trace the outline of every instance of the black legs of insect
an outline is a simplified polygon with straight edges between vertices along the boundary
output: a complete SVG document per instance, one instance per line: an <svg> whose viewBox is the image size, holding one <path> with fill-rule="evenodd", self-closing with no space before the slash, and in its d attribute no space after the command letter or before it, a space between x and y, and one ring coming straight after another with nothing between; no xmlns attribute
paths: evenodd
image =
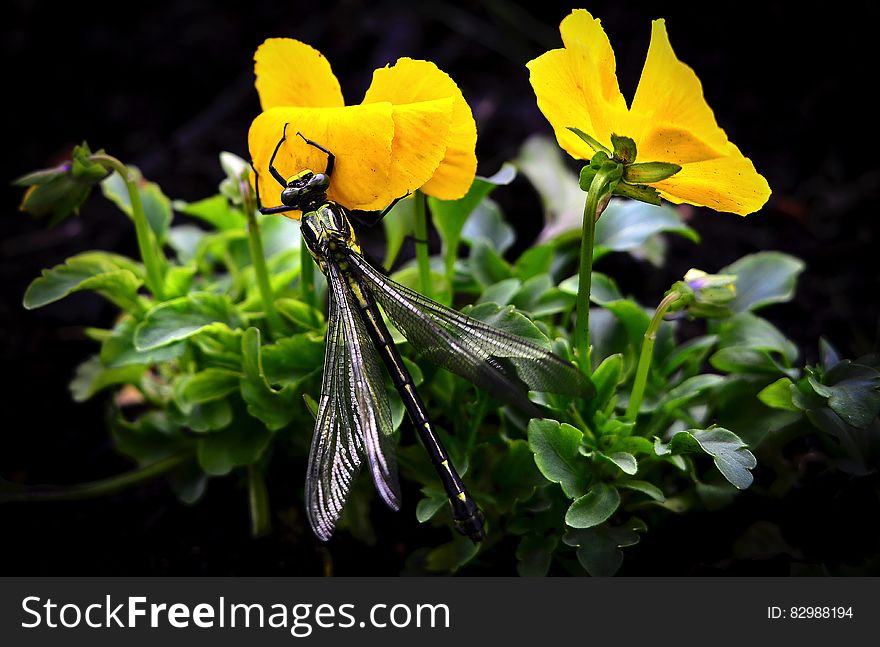
<svg viewBox="0 0 880 647"><path fill-rule="evenodd" d="M268 166L270 173L283 190L290 189L290 184L273 164L282 145L286 140L286 130L290 123L285 123L281 137L277 143L270 158ZM284 213L296 210L302 210L300 206L293 206L286 204L274 207L263 207L260 196L258 172L251 160L251 166L254 171L256 179L256 200L259 211L265 215ZM299 131L297 134L308 144L324 152L327 156L327 165L323 175L327 178L328 184L334 168L335 160L335 155L322 146L304 136Z"/></svg>

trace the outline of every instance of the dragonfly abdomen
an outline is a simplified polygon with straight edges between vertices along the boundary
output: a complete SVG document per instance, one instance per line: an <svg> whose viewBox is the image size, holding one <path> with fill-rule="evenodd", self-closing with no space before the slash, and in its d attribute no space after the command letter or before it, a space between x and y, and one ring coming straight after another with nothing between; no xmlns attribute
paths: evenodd
<svg viewBox="0 0 880 647"><path fill-rule="evenodd" d="M443 484L449 498L456 529L476 542L484 539L483 514L470 496L433 427L424 404L416 389L412 378L396 348L374 300L357 277L348 274L347 279L357 305L368 332L384 363L400 396L406 410Z"/></svg>

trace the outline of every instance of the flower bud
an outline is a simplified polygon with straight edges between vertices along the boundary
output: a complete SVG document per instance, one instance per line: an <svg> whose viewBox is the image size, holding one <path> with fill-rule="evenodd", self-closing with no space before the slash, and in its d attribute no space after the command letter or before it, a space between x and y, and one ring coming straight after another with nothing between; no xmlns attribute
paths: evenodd
<svg viewBox="0 0 880 647"><path fill-rule="evenodd" d="M105 178L110 173L103 165L91 159L92 154L86 142L73 148L71 160L53 168L39 170L16 179L13 184L19 186L28 187L19 208L38 217L51 215L53 224L78 211L89 195L93 186Z"/></svg>
<svg viewBox="0 0 880 647"><path fill-rule="evenodd" d="M686 311L690 315L696 317L710 317L714 318L730 316L731 312L728 305L736 296L735 275L714 275L692 268L684 275L684 280L676 283L667 294L678 293L678 298L669 306L669 312Z"/></svg>

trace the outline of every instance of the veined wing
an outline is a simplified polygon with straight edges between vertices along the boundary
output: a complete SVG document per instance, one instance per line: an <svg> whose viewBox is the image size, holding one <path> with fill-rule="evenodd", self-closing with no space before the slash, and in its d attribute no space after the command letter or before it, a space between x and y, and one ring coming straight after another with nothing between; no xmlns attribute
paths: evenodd
<svg viewBox="0 0 880 647"><path fill-rule="evenodd" d="M328 284L330 292L329 317L321 395L310 454L306 487L306 504L309 520L317 536L325 541L331 537L353 481L365 457L377 490L388 506L395 510L399 509L400 491L398 482L392 420L379 359L353 302L347 283L335 265L329 263Z"/></svg>
<svg viewBox="0 0 880 647"><path fill-rule="evenodd" d="M441 366L470 380L500 399L531 413L537 410L524 394L525 389L573 395L588 398L596 394L592 383L574 366L550 351L529 340L481 322L424 297L382 275L359 255L351 253L350 263L370 287L374 297L395 325L419 351Z"/></svg>

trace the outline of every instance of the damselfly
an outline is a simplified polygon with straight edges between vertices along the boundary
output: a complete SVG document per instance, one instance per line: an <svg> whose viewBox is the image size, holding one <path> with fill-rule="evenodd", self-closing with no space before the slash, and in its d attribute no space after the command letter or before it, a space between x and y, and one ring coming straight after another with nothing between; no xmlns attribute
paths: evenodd
<svg viewBox="0 0 880 647"><path fill-rule="evenodd" d="M378 358L383 362L448 495L456 529L476 542L483 538L483 514L471 498L436 433L422 401L384 323L379 306L415 349L441 366L464 377L496 397L538 418L542 412L526 397L529 389L591 398L594 389L588 379L570 363L529 340L491 326L428 299L392 281L364 259L346 208L326 198L336 157L329 150L299 134L305 142L328 155L324 173L304 170L286 179L273 165L286 136L287 124L269 162L269 173L283 187L280 206L259 208L264 215L301 210L301 232L309 251L328 280L329 311L323 379L309 461L306 488L307 516L316 535L325 542L332 536L353 480L365 460L368 465L376 488L388 507L399 510L400 497L391 411Z"/></svg>

